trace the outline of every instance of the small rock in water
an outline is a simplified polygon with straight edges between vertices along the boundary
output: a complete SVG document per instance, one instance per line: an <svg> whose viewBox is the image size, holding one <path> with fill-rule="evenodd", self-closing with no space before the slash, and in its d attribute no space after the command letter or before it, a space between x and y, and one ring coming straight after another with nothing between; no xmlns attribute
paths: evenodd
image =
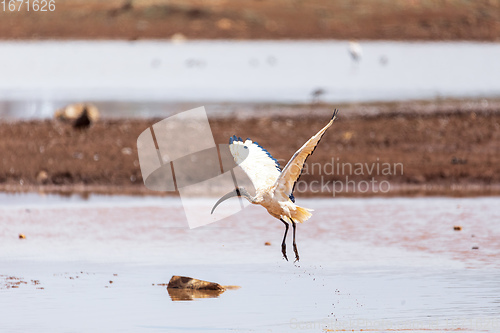
<svg viewBox="0 0 500 333"><path fill-rule="evenodd" d="M461 231L462 229L462 227L460 226L455 226L452 228L456 231Z"/></svg>
<svg viewBox="0 0 500 333"><path fill-rule="evenodd" d="M265 242L264 245L267 246L271 246L271 243L269 242Z"/></svg>
<svg viewBox="0 0 500 333"><path fill-rule="evenodd" d="M26 236L23 234L19 234L19 239L26 239Z"/></svg>
<svg viewBox="0 0 500 333"><path fill-rule="evenodd" d="M225 290L225 288L218 283L205 281L183 276L172 276L166 288L183 289L208 290Z"/></svg>
<svg viewBox="0 0 500 333"><path fill-rule="evenodd" d="M477 246L473 246L472 249L475 250L479 249L479 247Z"/></svg>

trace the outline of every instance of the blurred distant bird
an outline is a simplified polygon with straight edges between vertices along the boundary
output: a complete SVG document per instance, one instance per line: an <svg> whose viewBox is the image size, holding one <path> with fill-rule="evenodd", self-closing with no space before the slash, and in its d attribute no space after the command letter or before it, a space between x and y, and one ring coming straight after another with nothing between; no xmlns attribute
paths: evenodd
<svg viewBox="0 0 500 333"><path fill-rule="evenodd" d="M243 170L251 180L256 191L255 196L251 196L244 187L239 187L220 198L212 209L212 214L220 203L232 197L243 197L253 204L259 204L268 210L269 214L283 222L285 226L285 231L281 245L283 257L288 260L286 253L286 238L290 223L292 223L293 231L293 247L296 261L300 260L295 240L296 223L308 220L311 216L310 209L296 206L293 194L294 187L300 176L306 160L313 152L326 131L334 122L338 113L336 108L329 123L307 141L292 157L282 171L276 159L256 142L249 139L245 141L235 136L231 137L229 147L235 161Z"/></svg>
<svg viewBox="0 0 500 333"><path fill-rule="evenodd" d="M72 124L73 128L78 128L80 129L87 128L93 123L97 121L100 115L98 110L96 106L92 104L86 103L77 103L68 105L58 110L54 113L54 117L59 120L68 123Z"/></svg>
<svg viewBox="0 0 500 333"><path fill-rule="evenodd" d="M84 107L83 111L79 117L74 121L73 126L74 128L78 129L82 129L90 127L91 121L89 117L88 111L86 107Z"/></svg>
<svg viewBox="0 0 500 333"><path fill-rule="evenodd" d="M312 103L315 104L319 103L321 99L321 96L325 94L326 92L325 90L321 88L317 88L311 92L312 99Z"/></svg>
<svg viewBox="0 0 500 333"><path fill-rule="evenodd" d="M349 44L348 51L352 58L355 62L359 62L361 60L362 54L362 50L361 46L358 42L352 41L350 41Z"/></svg>

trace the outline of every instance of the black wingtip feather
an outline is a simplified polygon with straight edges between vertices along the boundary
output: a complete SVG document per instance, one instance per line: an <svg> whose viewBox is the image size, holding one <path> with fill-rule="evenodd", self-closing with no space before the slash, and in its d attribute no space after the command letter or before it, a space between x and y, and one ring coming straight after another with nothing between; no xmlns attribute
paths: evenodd
<svg viewBox="0 0 500 333"><path fill-rule="evenodd" d="M338 109L334 109L334 111L331 119L335 119L339 111Z"/></svg>
<svg viewBox="0 0 500 333"><path fill-rule="evenodd" d="M238 137L235 136L237 135L232 135L234 136L230 137L229 142L229 144L233 144L233 142L243 141L242 140L242 139Z"/></svg>

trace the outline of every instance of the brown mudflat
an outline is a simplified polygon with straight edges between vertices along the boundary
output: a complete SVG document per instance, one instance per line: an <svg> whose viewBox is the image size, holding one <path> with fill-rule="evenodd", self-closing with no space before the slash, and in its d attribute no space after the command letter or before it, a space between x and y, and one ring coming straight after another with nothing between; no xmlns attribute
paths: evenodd
<svg viewBox="0 0 500 333"><path fill-rule="evenodd" d="M10 11L7 4L6 12L0 9L0 39L126 39L131 40L148 38L159 39L169 38L175 34L181 34L190 39L368 39L415 40L498 40L500 36L500 0L479 0L475 1L395 0L391 1L381 0L362 1L342 0L240 0L236 1L218 0L112 0L108 1L90 0L86 1L56 0L54 11L26 10L26 2L19 10L17 1L15 11Z"/></svg>
<svg viewBox="0 0 500 333"><path fill-rule="evenodd" d="M356 185L363 181L385 181L391 185L387 193L379 190L357 191L345 189L337 192L336 196L395 195L442 195L463 196L500 194L500 108L494 103L475 103L459 101L449 104L412 102L382 105L342 106L339 118L323 138L314 154L308 159L305 171L301 178L303 188L296 188L299 196L316 195L331 196L332 192L325 191L326 183L354 181ZM146 189L143 185L135 142L139 134L159 119L109 119L103 118L86 129L75 129L69 124L56 120L5 122L0 124L0 190L11 192L35 191L68 193L163 194ZM283 166L295 151L324 125L331 115L328 106L281 106L280 114L255 112L255 117L212 118L210 122L216 143L226 143L233 134L256 141L268 150ZM373 115L351 112L364 108L371 110ZM314 112L316 107L326 112Z"/></svg>

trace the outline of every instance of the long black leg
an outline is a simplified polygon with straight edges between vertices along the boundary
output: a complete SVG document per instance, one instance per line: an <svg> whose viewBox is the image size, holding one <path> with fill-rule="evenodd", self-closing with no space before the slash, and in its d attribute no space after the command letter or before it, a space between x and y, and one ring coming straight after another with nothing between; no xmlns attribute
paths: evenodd
<svg viewBox="0 0 500 333"><path fill-rule="evenodd" d="M295 239L296 227L296 223L291 218L293 230L293 247L295 255L296 262L299 261L299 256L297 248Z"/></svg>
<svg viewBox="0 0 500 333"><path fill-rule="evenodd" d="M282 246L282 253L285 259L288 261L288 259L286 253L286 238L289 227L289 224L282 219L280 217L280 219L285 225L285 232L283 238L281 248Z"/></svg>

